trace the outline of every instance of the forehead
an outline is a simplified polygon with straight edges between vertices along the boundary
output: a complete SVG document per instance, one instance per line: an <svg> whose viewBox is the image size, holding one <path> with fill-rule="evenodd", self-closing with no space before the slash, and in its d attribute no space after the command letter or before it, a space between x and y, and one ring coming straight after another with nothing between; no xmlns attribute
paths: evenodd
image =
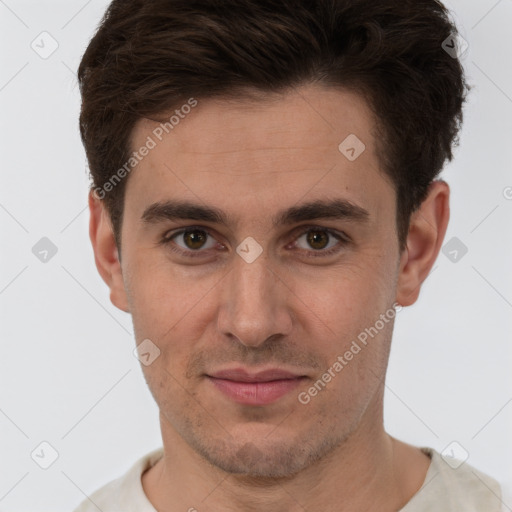
<svg viewBox="0 0 512 512"><path fill-rule="evenodd" d="M131 173L126 192L126 203L140 212L150 203L180 198L216 205L230 214L246 210L263 216L282 209L283 201L290 205L303 200L342 197L377 213L394 201L394 189L379 167L374 136L375 126L372 112L362 97L352 92L309 86L259 101L249 100L197 100L197 105L187 115L182 114L169 133L156 137L160 123L144 119L137 122L132 135L132 147L134 151L146 144L149 136L156 144Z"/></svg>

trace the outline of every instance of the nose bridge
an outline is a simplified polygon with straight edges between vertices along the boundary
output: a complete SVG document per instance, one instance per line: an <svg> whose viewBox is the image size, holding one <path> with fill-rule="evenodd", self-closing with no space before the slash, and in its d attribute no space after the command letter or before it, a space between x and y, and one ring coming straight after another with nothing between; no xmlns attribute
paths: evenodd
<svg viewBox="0 0 512 512"><path fill-rule="evenodd" d="M233 273L233 291L244 301L239 301L240 306L244 303L248 305L253 301L256 303L260 301L265 294L267 294L267 298L271 299L271 292L275 284L275 275L269 270L268 258L263 254L251 262L249 262L240 257L236 263Z"/></svg>
<svg viewBox="0 0 512 512"><path fill-rule="evenodd" d="M285 303L286 297L282 286L274 273L270 270L267 258L262 254L250 263L237 255L232 270L227 277L222 296L222 302L219 314L219 328L222 334L236 337L243 344L249 346L257 346L264 343L270 337L277 334L285 335L289 333L291 326L291 319Z"/></svg>

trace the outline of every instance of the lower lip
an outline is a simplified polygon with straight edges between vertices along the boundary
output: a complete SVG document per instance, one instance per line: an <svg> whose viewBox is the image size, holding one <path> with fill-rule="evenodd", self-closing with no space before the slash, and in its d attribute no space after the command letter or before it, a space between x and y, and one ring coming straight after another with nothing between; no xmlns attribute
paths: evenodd
<svg viewBox="0 0 512 512"><path fill-rule="evenodd" d="M296 388L302 382L303 377L292 379L285 379L266 382L254 382L256 383L233 381L224 379L209 377L209 379L218 389L235 402L245 405L261 406L270 404L276 401Z"/></svg>

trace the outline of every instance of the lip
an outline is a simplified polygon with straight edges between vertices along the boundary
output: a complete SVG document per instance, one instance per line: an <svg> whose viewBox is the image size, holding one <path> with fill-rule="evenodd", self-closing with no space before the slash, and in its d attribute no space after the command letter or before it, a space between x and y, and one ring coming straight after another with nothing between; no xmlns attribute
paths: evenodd
<svg viewBox="0 0 512 512"><path fill-rule="evenodd" d="M250 383L268 382L271 381L280 380L295 379L303 376L304 375L297 374L278 368L272 368L255 372L251 372L243 368L236 368L232 369L228 369L208 374L210 377L227 380Z"/></svg>
<svg viewBox="0 0 512 512"><path fill-rule="evenodd" d="M274 368L256 372L251 372L242 368L237 368L220 371L207 375L208 379L212 382L214 386L226 396L237 403L244 405L261 406L267 405L275 402L293 390L307 377L304 375L295 374L286 370Z"/></svg>

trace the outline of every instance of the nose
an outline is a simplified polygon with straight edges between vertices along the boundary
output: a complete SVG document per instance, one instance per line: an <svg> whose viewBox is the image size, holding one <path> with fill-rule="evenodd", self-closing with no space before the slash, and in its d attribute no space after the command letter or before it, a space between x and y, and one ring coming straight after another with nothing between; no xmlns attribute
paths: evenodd
<svg viewBox="0 0 512 512"><path fill-rule="evenodd" d="M290 292L286 285L282 282L275 270L271 269L264 252L255 261L248 263L236 254L231 272L226 276L221 295L221 303L218 314L218 329L222 335L235 339L247 347L258 347L271 337L288 336L291 332L293 323L292 316L289 306Z"/></svg>

